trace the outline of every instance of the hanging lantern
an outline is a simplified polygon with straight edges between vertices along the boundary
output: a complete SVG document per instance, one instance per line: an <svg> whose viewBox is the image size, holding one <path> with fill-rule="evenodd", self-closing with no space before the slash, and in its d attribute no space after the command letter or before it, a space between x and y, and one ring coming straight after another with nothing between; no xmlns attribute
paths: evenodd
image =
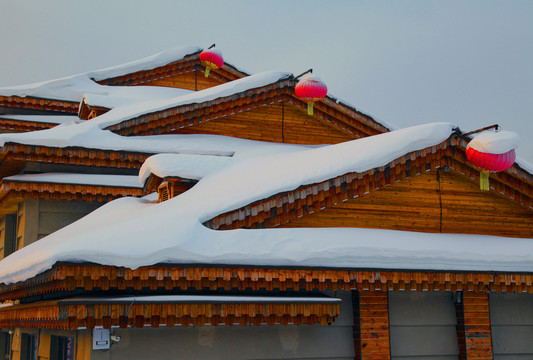
<svg viewBox="0 0 533 360"><path fill-rule="evenodd" d="M519 138L517 134L509 131L486 131L477 136L468 143L466 150L466 155L468 160L475 166L480 168L480 190L489 191L489 172L494 172L503 171L511 167L514 163L516 158L515 149L519 143Z"/></svg>
<svg viewBox="0 0 533 360"><path fill-rule="evenodd" d="M210 49L202 51L199 56L199 60L200 60L202 65L206 66L205 73L205 77L207 78L211 69L215 70L221 68L224 63L221 51L211 48Z"/></svg>
<svg viewBox="0 0 533 360"><path fill-rule="evenodd" d="M295 93L298 98L308 103L308 115L313 115L313 111L314 103L319 100L325 98L327 94L327 86L321 80L318 76L308 75L301 79L298 83L295 88Z"/></svg>

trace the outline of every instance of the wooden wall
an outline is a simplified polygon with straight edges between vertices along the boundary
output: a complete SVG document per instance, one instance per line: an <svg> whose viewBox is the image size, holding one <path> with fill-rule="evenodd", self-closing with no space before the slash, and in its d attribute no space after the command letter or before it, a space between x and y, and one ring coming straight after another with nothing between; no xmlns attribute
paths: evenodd
<svg viewBox="0 0 533 360"><path fill-rule="evenodd" d="M336 205L332 208L306 215L281 227L355 227L389 229L411 231L497 235L515 237L533 237L533 210L521 206L515 202L492 191L488 192L480 191L479 184L455 173L441 170L434 170L413 177Z"/></svg>
<svg viewBox="0 0 533 360"><path fill-rule="evenodd" d="M147 84L141 84L144 85L168 87L180 88L189 90L198 91L225 83L225 80L218 77L216 73L211 72L208 78L205 79L204 72L199 70L195 73L194 71L184 73L166 78L160 78L160 79L151 81Z"/></svg>
<svg viewBox="0 0 533 360"><path fill-rule="evenodd" d="M287 103L280 103L234 114L226 117L208 121L191 127L178 129L175 133L188 134L216 134L248 139L283 143L304 144L332 144L356 139L355 135L344 131L314 116L309 116L305 111Z"/></svg>

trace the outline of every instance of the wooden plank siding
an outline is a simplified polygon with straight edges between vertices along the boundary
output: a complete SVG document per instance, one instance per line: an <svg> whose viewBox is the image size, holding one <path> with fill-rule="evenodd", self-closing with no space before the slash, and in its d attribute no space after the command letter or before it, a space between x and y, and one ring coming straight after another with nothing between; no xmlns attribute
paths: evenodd
<svg viewBox="0 0 533 360"><path fill-rule="evenodd" d="M441 233L480 234L519 237L533 237L533 212L497 194L479 191L479 185L455 173L438 170L433 170L426 173L357 197L348 201L338 203L331 208L302 217L282 225L281 227L347 227L370 228Z"/></svg>
<svg viewBox="0 0 533 360"><path fill-rule="evenodd" d="M185 56L183 59L161 66L151 69L139 71L119 76L96 81L101 85L120 86L135 86L140 85L173 87L191 90L201 90L231 81L239 79L248 75L229 64L225 64L222 68L211 70L208 79L204 75L205 67L200 63L199 56L200 52Z"/></svg>
<svg viewBox="0 0 533 360"><path fill-rule="evenodd" d="M280 102L227 116L201 123L195 126L180 128L173 132L181 134L207 134L222 135L261 141L298 144L332 144L352 140L356 138L354 134L311 116L306 115L303 111L285 102Z"/></svg>
<svg viewBox="0 0 533 360"><path fill-rule="evenodd" d="M353 303L354 309L354 347L356 360L367 360L390 359L390 350L389 315L388 304L388 291L359 291L354 293L354 299Z"/></svg>
<svg viewBox="0 0 533 360"><path fill-rule="evenodd" d="M306 114L307 104L295 97L294 92L295 80L287 79L269 85L197 104L188 104L166 109L149 114L142 115L105 128L123 136L142 135L152 135L174 133L183 133L187 127L197 128L201 124L259 108L284 103L286 109L297 109L296 113L287 113L289 122L291 114L296 114L302 120L311 118ZM335 103L328 99L328 101L316 102L315 107L315 112L312 118L350 136L352 139L387 132L387 128L375 121L370 117ZM229 123L230 129L221 128L217 134L226 136L226 131L232 131L231 127L236 123ZM240 133L237 137L248 138L246 133ZM280 141L278 136L271 140L263 138L270 141ZM305 134L305 128L301 128L299 133ZM259 121L266 116L259 115ZM278 110L277 118L281 117ZM261 127L261 122L255 125ZM323 139L317 143L324 143Z"/></svg>
<svg viewBox="0 0 533 360"><path fill-rule="evenodd" d="M533 236L533 187L529 184L530 174L514 169L515 173L491 174L491 192L479 191L479 172L463 159L464 151L444 143L404 155L385 166L360 173L349 173L323 182L302 186L295 190L281 193L218 216L206 222L205 226L220 230L242 228L298 227L358 227L430 232L462 233L496 235L527 238Z"/></svg>
<svg viewBox="0 0 533 360"><path fill-rule="evenodd" d="M473 359L493 359L491 327L489 305L489 294L484 292L477 293L467 292L462 292L462 300L460 304L456 304L457 314L457 335L460 353L458 358L462 360Z"/></svg>

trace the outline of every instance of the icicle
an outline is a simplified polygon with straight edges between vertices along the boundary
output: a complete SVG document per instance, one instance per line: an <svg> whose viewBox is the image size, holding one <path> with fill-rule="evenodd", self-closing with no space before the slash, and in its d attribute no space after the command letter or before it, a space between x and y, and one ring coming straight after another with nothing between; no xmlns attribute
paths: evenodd
<svg viewBox="0 0 533 360"><path fill-rule="evenodd" d="M308 105L308 115L313 115L314 102L313 104L313 102L309 102Z"/></svg>
<svg viewBox="0 0 533 360"><path fill-rule="evenodd" d="M483 191L489 191L489 171L485 170L481 170L483 171L480 171L480 189Z"/></svg>

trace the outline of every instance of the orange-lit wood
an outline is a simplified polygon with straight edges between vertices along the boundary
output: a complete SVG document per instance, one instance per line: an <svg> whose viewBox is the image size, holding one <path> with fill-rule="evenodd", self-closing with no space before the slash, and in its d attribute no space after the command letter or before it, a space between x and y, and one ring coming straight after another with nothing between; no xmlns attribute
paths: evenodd
<svg viewBox="0 0 533 360"><path fill-rule="evenodd" d="M514 273L480 273L464 272L404 271L382 270L370 271L323 269L276 269L225 267L201 267L159 266L141 267L134 270L109 266L55 265L53 268L23 282L0 286L0 300L13 300L36 295L79 290L91 291L95 289L104 291L113 290L191 290L222 290L243 289L258 290L263 289L267 291L278 290L312 291L317 290L376 290L459 291L482 292L488 290L499 292L524 292L533 293L533 275Z"/></svg>
<svg viewBox="0 0 533 360"><path fill-rule="evenodd" d="M139 197L146 194L141 188L137 188L113 186L106 186L75 184L40 183L4 180L0 184L0 215L3 215L16 212L18 204L24 200L29 198L36 199L73 200L78 201L101 202L107 202L120 197L129 196Z"/></svg>
<svg viewBox="0 0 533 360"><path fill-rule="evenodd" d="M49 330L42 330L39 335L38 344L37 355L39 360L49 360L50 358L51 344L51 334Z"/></svg>
<svg viewBox="0 0 533 360"><path fill-rule="evenodd" d="M354 316L354 335L355 359L359 360L390 359L390 343L389 324L388 301L388 295L387 291L358 291L358 302L353 305L357 307L353 313L359 316Z"/></svg>
<svg viewBox="0 0 533 360"><path fill-rule="evenodd" d="M218 128L227 131L232 131L233 126L239 128L239 120L251 121L249 118L239 118L239 116L257 116L261 119L268 120L273 116L279 119L283 118L282 114L287 109L287 120L289 126L292 115L302 120L311 118L330 129L335 128L337 132L343 133L352 139L386 132L388 129L367 116L329 100L315 104L315 115L306 118L307 104L294 96L294 80L288 79L258 88L249 90L197 104L183 105L136 117L108 127L107 129L122 135L147 135L190 132L205 123L225 119ZM265 114L254 115L251 111L274 105L280 105L284 102L285 108L274 109L272 114L267 110ZM246 132L241 132L237 137L256 139L258 135L253 132L253 126L246 129L252 131L250 135ZM279 135L270 140L264 137L259 138L271 141L284 141L283 136ZM299 129L295 134L305 134L305 127ZM237 115L232 122L224 118ZM262 129L260 121L255 125ZM225 131L215 133L225 135ZM317 143L325 143L324 139Z"/></svg>
<svg viewBox="0 0 533 360"><path fill-rule="evenodd" d="M359 173L350 173L316 184L303 185L297 189L254 202L242 208L218 216L206 222L206 226L216 229L287 227L359 227L431 232L464 233L525 237L533 237L533 211L532 205L533 188L530 184L531 175L513 167L511 172L494 175L490 182L494 189L488 192L480 192L478 182L479 172L467 163L461 160L462 150L449 146L445 142L438 145L400 157L386 166Z"/></svg>
<svg viewBox="0 0 533 360"><path fill-rule="evenodd" d="M460 353L458 357L462 360L473 359L492 359L492 341L489 306L489 293L479 293L463 292L461 304L457 304L458 321L457 328Z"/></svg>
<svg viewBox="0 0 533 360"><path fill-rule="evenodd" d="M79 103L77 102L65 101L59 100L30 97L8 96L4 96L0 95L0 106L10 108L17 108L56 112L67 113L75 115L78 113Z"/></svg>
<svg viewBox="0 0 533 360"><path fill-rule="evenodd" d="M180 325L186 327L190 325L203 326L207 324L215 326L222 324L229 326L237 324L241 326L267 324L271 326L277 324L286 325L290 324L299 325L304 324L311 325L316 324L327 325L332 323L339 314L339 303L307 303L303 302L271 303L267 301L250 303L237 301L230 303L217 302L215 301L207 303L128 303L64 304L58 301L17 305L7 308L0 309L0 326L7 328L29 328L75 330L79 328L93 329L97 326L108 328L113 326L128 327L143 327L147 325L157 327L163 324L167 326Z"/></svg>
<svg viewBox="0 0 533 360"><path fill-rule="evenodd" d="M89 330L81 330L76 332L75 353L76 354L75 359L90 359L90 355L92 347L92 332Z"/></svg>
<svg viewBox="0 0 533 360"><path fill-rule="evenodd" d="M479 190L479 185L453 172L445 172L441 170L432 170L422 175L413 177L347 201L341 202L329 209L304 216L282 226L285 227L346 227L375 228L414 231L495 235L515 237L533 237L533 211L518 205L513 201L493 192L483 192Z"/></svg>
<svg viewBox="0 0 533 360"><path fill-rule="evenodd" d="M201 123L195 126L182 128L175 133L192 134L215 134L263 141L299 144L312 144L337 143L352 140L357 138L354 134L343 130L327 122L321 121L318 117L309 116L303 111L288 103L277 103L257 108Z"/></svg>

